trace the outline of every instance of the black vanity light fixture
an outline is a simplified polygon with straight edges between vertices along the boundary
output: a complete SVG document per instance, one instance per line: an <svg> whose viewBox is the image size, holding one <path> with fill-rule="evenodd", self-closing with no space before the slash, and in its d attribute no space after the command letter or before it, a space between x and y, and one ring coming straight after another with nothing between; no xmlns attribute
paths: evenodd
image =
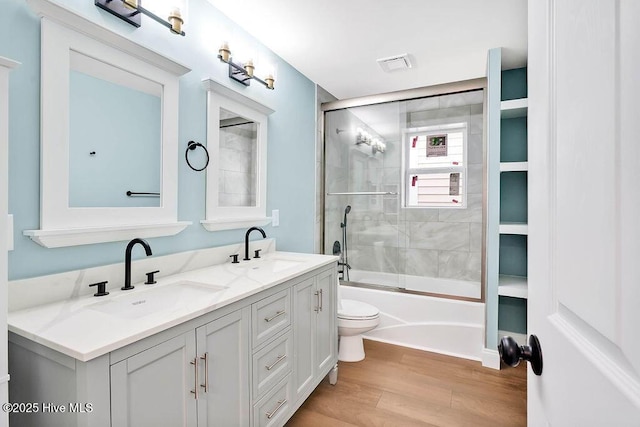
<svg viewBox="0 0 640 427"><path fill-rule="evenodd" d="M228 43L224 42L219 49L218 59L223 62L229 65L229 77L234 80L246 86L249 86L251 80L255 80L264 85L268 89L273 90L275 80L272 74L267 75L264 80L254 75L255 67L252 60L249 60L242 65L234 62L229 47Z"/></svg>
<svg viewBox="0 0 640 427"><path fill-rule="evenodd" d="M185 32L181 30L184 23L179 8L173 8L166 21L142 6L140 0L95 0L93 4L136 27L141 27L141 14L146 15L162 25L166 26L174 34L185 36Z"/></svg>

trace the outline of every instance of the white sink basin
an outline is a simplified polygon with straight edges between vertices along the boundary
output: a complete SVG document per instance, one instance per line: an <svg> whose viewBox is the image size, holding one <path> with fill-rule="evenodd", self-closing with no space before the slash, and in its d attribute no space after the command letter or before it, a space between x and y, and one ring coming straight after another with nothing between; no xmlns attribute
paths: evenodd
<svg viewBox="0 0 640 427"><path fill-rule="evenodd" d="M192 303L200 301L228 288L224 286L201 284L196 282L182 281L176 283L147 289L141 292L133 292L129 294L124 294L92 304L86 308L114 316L128 318L138 318L158 313L165 313L177 310Z"/></svg>

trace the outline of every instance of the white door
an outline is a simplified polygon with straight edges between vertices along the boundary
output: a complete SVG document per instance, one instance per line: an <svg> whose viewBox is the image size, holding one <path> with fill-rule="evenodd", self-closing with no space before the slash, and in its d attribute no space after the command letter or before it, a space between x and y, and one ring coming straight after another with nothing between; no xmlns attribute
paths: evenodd
<svg viewBox="0 0 640 427"><path fill-rule="evenodd" d="M528 330L539 338L543 356L542 376L535 376L529 369L528 388L528 420L530 426L640 426L640 0L529 0L529 114L529 307Z"/></svg>

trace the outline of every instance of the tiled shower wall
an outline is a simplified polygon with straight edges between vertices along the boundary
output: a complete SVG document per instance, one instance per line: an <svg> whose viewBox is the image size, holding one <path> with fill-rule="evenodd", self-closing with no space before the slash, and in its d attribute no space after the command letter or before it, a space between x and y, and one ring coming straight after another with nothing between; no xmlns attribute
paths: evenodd
<svg viewBox="0 0 640 427"><path fill-rule="evenodd" d="M397 192L399 196L327 196L325 200L325 252L330 253L333 241L342 241L340 224L343 220L345 207L349 204L352 208L348 218L348 234L349 262L354 269L463 280L481 283L483 150L483 92L479 91L359 108L368 110L360 112L356 109L335 111L326 115L326 187L328 192L383 191ZM463 208L425 208L403 209L400 204L401 158L401 129L459 122L468 122L467 206ZM379 133L387 145L386 153L372 153L369 146L355 146L355 129L360 126L375 134L376 129L389 129L379 123L368 125L359 117L383 117L387 120L399 120L395 132Z"/></svg>
<svg viewBox="0 0 640 427"><path fill-rule="evenodd" d="M255 157L256 145L256 125L253 123L222 128L220 132L221 136L219 167L220 178L219 183L219 206L255 206L256 200L256 191L255 187L256 177L256 161Z"/></svg>

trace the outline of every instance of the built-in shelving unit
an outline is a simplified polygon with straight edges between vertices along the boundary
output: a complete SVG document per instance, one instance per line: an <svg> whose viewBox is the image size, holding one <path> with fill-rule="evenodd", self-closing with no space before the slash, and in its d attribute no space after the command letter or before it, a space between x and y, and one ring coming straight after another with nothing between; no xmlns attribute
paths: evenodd
<svg viewBox="0 0 640 427"><path fill-rule="evenodd" d="M503 72L501 97L500 112L500 208L499 231L500 236L499 259L498 295L516 298L527 299L527 290L526 267L528 226L527 221L528 204L527 199L527 188L528 170L526 117L528 112L528 101L526 97L526 75L508 76L509 71ZM512 90L514 84L521 89Z"/></svg>
<svg viewBox="0 0 640 427"><path fill-rule="evenodd" d="M528 220L528 150L527 121L528 109L526 68L503 70L501 47L489 50L487 65L487 211L486 270L487 287L485 295L486 311L486 339L482 365L499 369L500 363L497 348L501 335L519 334L523 336L527 333L527 309L528 287L527 272Z"/></svg>

